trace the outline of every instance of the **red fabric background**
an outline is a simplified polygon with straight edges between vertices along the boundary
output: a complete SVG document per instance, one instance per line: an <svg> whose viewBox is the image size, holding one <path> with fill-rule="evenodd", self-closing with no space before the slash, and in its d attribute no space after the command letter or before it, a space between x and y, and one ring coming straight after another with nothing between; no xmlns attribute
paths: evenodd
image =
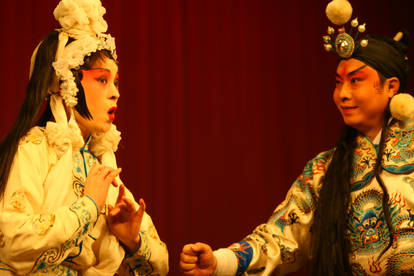
<svg viewBox="0 0 414 276"><path fill-rule="evenodd" d="M118 152L118 163L123 168L122 179L137 197L143 197L161 238L167 243L170 255L170 275L179 275L178 260L181 247L188 242L203 241L210 243L214 248L223 247L241 239L269 217L307 161L319 152L332 147L342 126L342 121L331 100L337 58L323 50L321 37L325 34L329 23L324 13L327 1L225 0L153 0L115 1L103 0L110 33L116 37L119 60L121 98L116 123L123 136L122 144ZM52 12L58 0L26 1L5 1L0 12L1 51L3 68L0 80L2 84L0 138L10 129L23 99L28 77L29 62L32 51L47 32L56 27ZM402 27L410 30L414 38L414 25L411 14L414 6L413 0L365 0L353 1L354 15L367 24L367 33L380 33L391 36ZM414 61L414 43L412 43L409 57ZM412 76L408 91L414 92Z"/></svg>

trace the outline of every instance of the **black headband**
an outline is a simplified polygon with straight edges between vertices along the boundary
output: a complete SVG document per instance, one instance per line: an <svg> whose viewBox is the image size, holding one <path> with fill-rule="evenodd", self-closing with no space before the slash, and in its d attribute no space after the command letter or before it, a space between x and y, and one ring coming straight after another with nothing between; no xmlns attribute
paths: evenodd
<svg viewBox="0 0 414 276"><path fill-rule="evenodd" d="M403 37L399 42L386 37L378 36L368 36L363 38L368 40L368 45L365 47L360 47L356 49L350 58L354 58L360 60L380 73L386 78L397 77L400 82L400 90L404 89L406 85L409 73L409 67L408 60L406 56L408 47L409 38L408 33L404 32Z"/></svg>

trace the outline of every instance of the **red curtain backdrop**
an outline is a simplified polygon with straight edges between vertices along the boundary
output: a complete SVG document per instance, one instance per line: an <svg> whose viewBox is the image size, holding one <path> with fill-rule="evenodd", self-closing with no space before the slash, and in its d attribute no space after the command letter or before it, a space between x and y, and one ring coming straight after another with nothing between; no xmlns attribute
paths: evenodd
<svg viewBox="0 0 414 276"><path fill-rule="evenodd" d="M151 0L117 1L103 0L110 33L116 37L119 62L121 95L116 123L122 134L123 139L117 155L119 164L123 169L122 178L136 198L144 198L151 216L163 241L167 243L170 255L170 275L179 275L178 262L180 250L185 243L200 241L208 242L213 248L224 247L241 239L269 217L274 209L283 199L288 189L307 161L320 152L333 147L342 125L342 120L331 99L335 81L334 76L337 57L324 51L321 38L329 24L324 13L327 1L225 0ZM2 69L0 80L2 84L0 138L4 137L14 121L23 99L28 78L30 56L39 41L57 25L52 14L58 0L26 1L4 1L0 14ZM402 27L414 33L412 14L414 4L413 0L365 0L351 2L354 8L353 17L358 17L360 22L367 22L367 32L391 36ZM409 54L413 68L414 41ZM413 76L407 91L414 91ZM304 269L294 275L305 274Z"/></svg>

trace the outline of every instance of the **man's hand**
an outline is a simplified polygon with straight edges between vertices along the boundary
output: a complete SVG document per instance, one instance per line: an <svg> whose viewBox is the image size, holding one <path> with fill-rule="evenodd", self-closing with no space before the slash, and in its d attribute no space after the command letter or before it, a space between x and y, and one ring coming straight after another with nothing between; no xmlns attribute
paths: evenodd
<svg viewBox="0 0 414 276"><path fill-rule="evenodd" d="M184 246L180 255L180 266L184 274L184 275L205 276L213 275L215 271L217 265L217 261L210 246L206 244L198 242L194 244L188 244Z"/></svg>

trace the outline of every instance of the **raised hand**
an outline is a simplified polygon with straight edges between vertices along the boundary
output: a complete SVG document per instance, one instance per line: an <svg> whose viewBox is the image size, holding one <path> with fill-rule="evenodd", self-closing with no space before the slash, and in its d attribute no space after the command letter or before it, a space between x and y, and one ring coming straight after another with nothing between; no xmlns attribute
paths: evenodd
<svg viewBox="0 0 414 276"><path fill-rule="evenodd" d="M184 246L180 255L180 266L182 270L184 275L204 276L213 275L217 265L217 261L210 246L206 244L198 242L194 244L188 244Z"/></svg>
<svg viewBox="0 0 414 276"><path fill-rule="evenodd" d="M125 186L121 183L119 190L118 198L114 207L110 205L108 207L107 221L110 229L113 234L125 245L130 253L135 252L139 247L140 243L140 239L139 232L142 220L146 207L144 200L140 198L139 202L140 208L136 209L134 202L125 196Z"/></svg>
<svg viewBox="0 0 414 276"><path fill-rule="evenodd" d="M111 184L117 187L118 185L116 182L115 177L118 176L122 169L115 169L99 164L92 167L85 182L84 189L84 195L90 197L94 200L97 205L99 210L101 210L105 204L109 188Z"/></svg>

